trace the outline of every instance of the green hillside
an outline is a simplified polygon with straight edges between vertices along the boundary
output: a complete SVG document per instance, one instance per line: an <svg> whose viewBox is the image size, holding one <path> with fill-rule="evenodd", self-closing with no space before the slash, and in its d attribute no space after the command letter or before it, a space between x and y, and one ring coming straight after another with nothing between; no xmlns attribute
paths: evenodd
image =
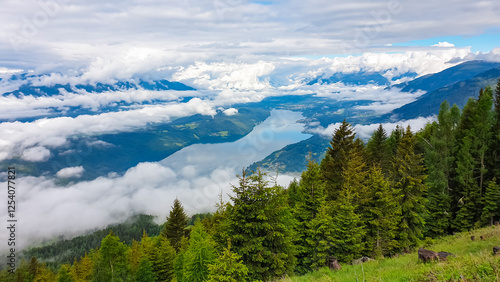
<svg viewBox="0 0 500 282"><path fill-rule="evenodd" d="M288 277L280 281L295 281L299 282L306 281L500 281L500 255L492 256L492 247L500 245L500 226L493 226L470 232L465 232L444 237L424 247L437 252L444 251L453 253L457 257L449 257L447 261L424 263L420 262L416 251L396 257L376 260L357 265L342 265L342 270L336 271L325 268L303 276ZM471 241L471 236L475 236L475 240ZM482 235L485 239L481 240Z"/></svg>

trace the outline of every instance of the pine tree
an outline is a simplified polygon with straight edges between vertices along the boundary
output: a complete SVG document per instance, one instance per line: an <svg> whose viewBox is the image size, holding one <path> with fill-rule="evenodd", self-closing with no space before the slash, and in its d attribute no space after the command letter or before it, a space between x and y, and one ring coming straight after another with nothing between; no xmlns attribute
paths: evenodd
<svg viewBox="0 0 500 282"><path fill-rule="evenodd" d="M139 243L135 240L133 240L130 249L128 253L128 263L130 267L131 272L134 276L136 274L139 268L140 262L144 253L141 251L141 247Z"/></svg>
<svg viewBox="0 0 500 282"><path fill-rule="evenodd" d="M367 234L367 247L374 257L380 257L383 255L391 254L397 248L398 244L396 240L396 235L401 216L401 210L399 204L400 198L399 191L394 191L391 187L389 183L385 178L379 165L373 165L368 176L367 186L370 187L371 199L367 204L366 226Z"/></svg>
<svg viewBox="0 0 500 282"><path fill-rule="evenodd" d="M236 253L240 254L249 271L250 279L268 280L275 277L279 277L293 270L295 263L293 240L292 217L287 202L287 198L283 188L278 186L268 186L268 182L264 179L265 175L260 170L248 178L245 171L239 178L239 186L233 186L234 196L230 196L233 203L228 214L228 235L232 240L232 245Z"/></svg>
<svg viewBox="0 0 500 282"><path fill-rule="evenodd" d="M391 134L387 140L387 143L390 149L391 153L392 156L396 155L398 146L404 134L404 128L403 128L398 125L397 125L395 129L391 132Z"/></svg>
<svg viewBox="0 0 500 282"><path fill-rule="evenodd" d="M470 133L475 137L474 140L473 147L476 152L476 158L479 166L478 171L476 174L479 179L479 184L480 196L482 197L484 190L483 184L485 181L484 177L488 171L486 167L486 152L488 152L491 140L492 133L491 129L493 124L493 114L491 110L493 105L493 94L492 90L488 85L479 96L477 104L477 110L475 114L472 118L472 122L474 126Z"/></svg>
<svg viewBox="0 0 500 282"><path fill-rule="evenodd" d="M391 150L389 144L387 140L388 139L387 134L381 123L378 128L373 133L366 146L367 155L368 163L371 165L375 164L379 164L385 174L389 172L390 168L391 154Z"/></svg>
<svg viewBox="0 0 500 282"><path fill-rule="evenodd" d="M248 269L243 263L240 255L231 251L231 247L230 240L228 240L228 247L224 249L221 255L215 260L213 264L209 265L209 271L208 282L241 282L248 281Z"/></svg>
<svg viewBox="0 0 500 282"><path fill-rule="evenodd" d="M185 260L183 268L183 281L190 282L199 282L207 280L209 272L208 265L212 264L216 259L215 246L215 242L211 237L204 229L203 225L198 221L193 227L190 235L189 244L184 259Z"/></svg>
<svg viewBox="0 0 500 282"><path fill-rule="evenodd" d="M180 248L174 263L175 277L176 275L177 282L184 282L184 265L186 261L185 258L185 254L187 250L188 244L188 239L184 236L181 241Z"/></svg>
<svg viewBox="0 0 500 282"><path fill-rule="evenodd" d="M399 192L400 200L400 205L402 214L398 234L398 240L401 249L407 251L411 248L417 246L419 242L423 237L424 220L425 212L425 202L426 186L423 182L426 177L424 170L422 157L414 152L416 141L410 127L408 126L398 145L396 154L393 161L393 174L394 188Z"/></svg>
<svg viewBox="0 0 500 282"><path fill-rule="evenodd" d="M78 261L75 259L73 266L70 270L72 279L76 281L87 281L91 280L92 276L92 271L94 267L93 262L91 258L86 252L85 255ZM90 254L94 254L96 252L95 250Z"/></svg>
<svg viewBox="0 0 500 282"><path fill-rule="evenodd" d="M482 212L481 218L482 222L486 225L486 224L493 225L495 219L498 219L500 216L500 186L496 182L496 177L491 181L490 181L486 189L484 200L484 206Z"/></svg>
<svg viewBox="0 0 500 282"><path fill-rule="evenodd" d="M493 119L491 131L491 143L487 155L487 159L489 168L490 166L489 179L495 177L500 180L500 78L496 87L494 100L494 104Z"/></svg>
<svg viewBox="0 0 500 282"><path fill-rule="evenodd" d="M176 198L174 201L173 205L164 227L161 233L170 240L171 244L177 252L179 250L182 237L187 236L186 228L189 220L180 201Z"/></svg>
<svg viewBox="0 0 500 282"><path fill-rule="evenodd" d="M327 196L327 200L331 200L334 201L337 197L338 193L341 189L343 182L342 172L347 165L351 151L358 147L355 143L355 134L352 126L344 120L338 129L336 129L330 142L330 146L327 150L325 157L322 161L320 166L322 179L325 184L325 191Z"/></svg>

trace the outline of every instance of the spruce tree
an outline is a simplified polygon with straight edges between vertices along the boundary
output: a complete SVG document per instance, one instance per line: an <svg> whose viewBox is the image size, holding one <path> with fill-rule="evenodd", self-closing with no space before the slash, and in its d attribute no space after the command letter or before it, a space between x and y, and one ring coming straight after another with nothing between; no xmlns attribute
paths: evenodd
<svg viewBox="0 0 500 282"><path fill-rule="evenodd" d="M441 105L438 117L438 123L435 123L434 129L430 137L423 146L425 151L425 162L429 176L426 180L428 188L428 200L427 205L428 215L426 219L426 234L432 237L443 236L449 232L452 211L451 207L450 184L451 178L453 174L453 165L454 161L453 150L455 146L454 129L456 128L458 120L453 116L454 114L445 100Z"/></svg>
<svg viewBox="0 0 500 282"><path fill-rule="evenodd" d="M391 132L391 134L387 140L387 143L390 149L391 154L392 156L396 155L398 146L404 134L404 128L403 128L398 125L397 125L395 129Z"/></svg>
<svg viewBox="0 0 500 282"><path fill-rule="evenodd" d="M152 267L155 277L160 281L170 281L174 278L175 274L174 265L176 253L169 240L162 234L161 234L152 240L152 253L148 256L150 261L152 262Z"/></svg>
<svg viewBox="0 0 500 282"><path fill-rule="evenodd" d="M397 231L401 216L401 209L398 204L400 200L400 194L398 190L393 190L388 182L385 178L379 165L375 164L371 168L368 176L367 185L370 189L370 196L371 200L367 203L366 226L367 236L367 248L373 257L380 257L384 255L392 254L398 245L396 238Z"/></svg>
<svg viewBox="0 0 500 282"><path fill-rule="evenodd" d="M379 164L385 174L389 172L390 168L391 154L391 150L387 140L388 139L387 134L381 123L378 128L373 133L371 137L368 141L366 146L367 156L368 162L370 165Z"/></svg>
<svg viewBox="0 0 500 282"><path fill-rule="evenodd" d="M495 177L500 180L500 78L496 87L494 100L494 104L493 119L491 131L491 142L487 156L488 166L490 166L489 179Z"/></svg>
<svg viewBox="0 0 500 282"><path fill-rule="evenodd" d="M331 253L341 262L349 262L353 259L360 256L364 248L364 244L363 239L365 235L364 227L360 216L355 211L357 207L353 204L354 200L345 190L341 191L337 201L332 203L332 207L333 213L331 223L331 236L333 241L332 244Z"/></svg>
<svg viewBox="0 0 500 282"><path fill-rule="evenodd" d="M72 282L74 281L71 276L70 273L71 266L67 264L63 264L59 269L57 279L58 282Z"/></svg>
<svg viewBox="0 0 500 282"><path fill-rule="evenodd" d="M243 263L240 255L231 251L231 247L230 240L228 240L228 246L223 251L221 255L215 260L213 264L209 265L209 271L208 282L243 282L248 281L248 269Z"/></svg>
<svg viewBox="0 0 500 282"><path fill-rule="evenodd" d="M307 256L306 258L308 270L316 270L327 265L329 261L329 258L333 252L332 248L335 242L332 232L334 231L333 220L331 212L326 204L323 204L320 209L315 218L306 223L308 228L305 231L307 235L306 240L307 245L309 246Z"/></svg>
<svg viewBox="0 0 500 282"><path fill-rule="evenodd" d="M407 251L411 248L415 247L423 237L424 220L426 199L425 198L427 186L423 183L426 177L424 173L423 161L421 155L415 154L414 150L416 142L415 138L409 126L408 126L398 145L396 154L393 161L392 177L394 182L394 188L399 191L400 201L400 205L402 214L398 232L398 241L402 250Z"/></svg>
<svg viewBox="0 0 500 282"><path fill-rule="evenodd" d="M488 224L493 226L494 221L500 217L500 186L496 182L496 177L490 181L486 189L484 200L484 206L482 212L481 219L484 225Z"/></svg>
<svg viewBox="0 0 500 282"><path fill-rule="evenodd" d="M188 282L199 282L207 280L209 272L208 265L213 264L216 258L215 247L215 242L205 230L203 225L199 221L195 223L190 234L189 245L184 255L183 276L183 281Z"/></svg>
<svg viewBox="0 0 500 282"><path fill-rule="evenodd" d="M324 190L324 186L320 179L320 169L318 164L314 161L310 161L306 170L302 174L297 193L301 196L292 212L296 221L296 230L297 237L296 239L297 253L296 257L298 262L296 269L297 273L305 273L310 270L311 261L310 258L310 254L315 247L308 244L311 239L307 237L312 234L307 232L310 223L315 217L325 199Z"/></svg>
<svg viewBox="0 0 500 282"><path fill-rule="evenodd" d="M325 157L322 161L320 166L321 170L321 177L325 184L325 191L327 196L327 200L335 200L342 186L343 182L342 173L348 162L351 151L357 147L355 143L355 134L352 126L344 120L338 129L336 129L330 142L330 146L327 150Z"/></svg>
<svg viewBox="0 0 500 282"><path fill-rule="evenodd" d="M183 236L187 236L186 228L189 220L180 201L176 198L174 201L173 205L164 227L161 233L169 240L176 251L178 251L180 247L180 242Z"/></svg>
<svg viewBox="0 0 500 282"><path fill-rule="evenodd" d="M227 217L228 223L227 234L231 240L234 251L242 256L243 261L248 268L250 279L269 280L273 278L282 276L287 273L291 273L295 265L293 240L294 236L292 218L288 205L286 195L283 188L279 186L269 186L260 170L248 178L245 171L239 178L239 186L232 185L234 196L230 196L233 203Z"/></svg>

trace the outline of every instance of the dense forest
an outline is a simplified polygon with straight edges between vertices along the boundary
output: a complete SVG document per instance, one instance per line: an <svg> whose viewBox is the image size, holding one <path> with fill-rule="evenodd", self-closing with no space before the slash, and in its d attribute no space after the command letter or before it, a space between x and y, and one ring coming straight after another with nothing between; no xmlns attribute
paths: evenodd
<svg viewBox="0 0 500 282"><path fill-rule="evenodd" d="M319 164L311 160L299 179L285 188L259 170L251 173L243 170L228 202L218 201L216 213L202 216L191 225L180 201L175 200L166 222L158 235L153 236L144 231L141 239L123 242L112 230L101 242L100 246L54 270L35 257L20 264L14 275L3 271L0 275L1 281L268 281L291 274L301 275L328 265L333 258L344 264L363 256L374 258L389 257L415 249L429 239L494 224L500 217L500 80L495 91L488 87L481 90L478 99L471 98L462 110L443 101L436 121L415 133L409 128L398 127L388 134L381 125L366 143L357 137L352 126L345 120L334 133L325 157Z"/></svg>

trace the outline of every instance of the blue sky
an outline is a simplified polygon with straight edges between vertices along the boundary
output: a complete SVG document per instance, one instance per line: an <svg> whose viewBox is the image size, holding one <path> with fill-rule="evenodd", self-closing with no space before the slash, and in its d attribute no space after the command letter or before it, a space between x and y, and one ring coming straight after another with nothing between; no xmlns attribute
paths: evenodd
<svg viewBox="0 0 500 282"><path fill-rule="evenodd" d="M471 36L463 36L459 35L451 36L444 36L431 38L420 40L414 40L406 42L391 44L394 46L430 46L436 44L440 42L446 42L454 44L457 47L471 47L471 51L476 52L488 52L496 47L500 47L500 32L485 32L487 33Z"/></svg>

